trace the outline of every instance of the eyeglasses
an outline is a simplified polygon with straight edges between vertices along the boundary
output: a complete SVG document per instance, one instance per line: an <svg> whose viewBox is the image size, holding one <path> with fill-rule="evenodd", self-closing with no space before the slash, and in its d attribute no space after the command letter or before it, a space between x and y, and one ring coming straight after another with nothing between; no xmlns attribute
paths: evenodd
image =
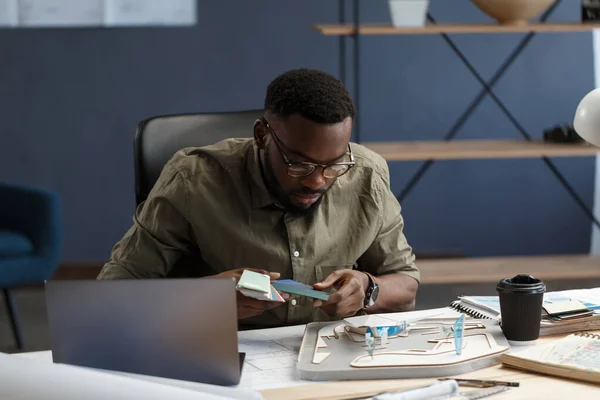
<svg viewBox="0 0 600 400"><path fill-rule="evenodd" d="M300 162L294 163L289 160L282 150L284 148L289 151L289 150L278 138L274 131L266 120L264 121L272 136L282 158L287 167L287 174L293 177L303 177L311 175L318 167L322 168L324 177L330 179L336 178L341 176L348 172L355 164L355 162L350 144L348 144L348 152L345 154L350 156L350 162L344 162L328 164L327 165L308 162Z"/></svg>

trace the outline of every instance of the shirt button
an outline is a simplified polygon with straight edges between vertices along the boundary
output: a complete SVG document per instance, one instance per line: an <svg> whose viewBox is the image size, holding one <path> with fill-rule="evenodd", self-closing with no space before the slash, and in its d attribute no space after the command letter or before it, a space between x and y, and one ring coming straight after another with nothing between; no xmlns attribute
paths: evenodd
<svg viewBox="0 0 600 400"><path fill-rule="evenodd" d="M293 255L295 256L293 257L299 257L300 253L298 251L294 251Z"/></svg>
<svg viewBox="0 0 600 400"><path fill-rule="evenodd" d="M291 302L292 306L296 306L297 302L297 301L296 299L292 299Z"/></svg>

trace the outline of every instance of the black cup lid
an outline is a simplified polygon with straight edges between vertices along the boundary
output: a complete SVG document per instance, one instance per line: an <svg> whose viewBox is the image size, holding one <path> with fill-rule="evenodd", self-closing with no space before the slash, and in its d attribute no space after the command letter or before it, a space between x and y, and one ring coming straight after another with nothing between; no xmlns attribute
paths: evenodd
<svg viewBox="0 0 600 400"><path fill-rule="evenodd" d="M523 274L519 274L512 278L505 278L499 281L497 287L497 291L508 292L515 292L527 294L533 294L542 293L546 291L546 286L544 282L539 279L537 279L530 275Z"/></svg>

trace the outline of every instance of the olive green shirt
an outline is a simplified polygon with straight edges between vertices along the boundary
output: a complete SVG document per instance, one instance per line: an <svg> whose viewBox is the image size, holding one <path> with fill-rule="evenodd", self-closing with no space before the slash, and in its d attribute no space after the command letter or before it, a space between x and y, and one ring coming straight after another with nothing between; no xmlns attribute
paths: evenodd
<svg viewBox="0 0 600 400"><path fill-rule="evenodd" d="M404 273L419 281L420 277L412 250L403 233L403 220L399 203L391 191L387 164L382 157L360 145L351 143L357 165L335 181L314 213L303 217L294 217L277 206L266 187L262 176L258 150L252 139L229 139L207 147L184 149L176 153L166 165L148 197L137 209L132 226L115 246L98 279L139 279L168 277L183 258L193 260L185 266L187 276L207 276L238 268L256 268L281 273L281 279L292 279L311 285L323 279L336 269L351 268L368 271L376 276L391 273ZM262 314L240 321L247 327L267 327L296 324L330 319L320 308L314 308L310 298L292 296L291 300Z"/></svg>

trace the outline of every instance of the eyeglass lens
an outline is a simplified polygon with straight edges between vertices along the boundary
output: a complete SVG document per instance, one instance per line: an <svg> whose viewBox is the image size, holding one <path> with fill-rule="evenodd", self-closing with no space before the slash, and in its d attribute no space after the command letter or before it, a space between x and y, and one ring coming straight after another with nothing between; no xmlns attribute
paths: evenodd
<svg viewBox="0 0 600 400"><path fill-rule="evenodd" d="M302 164L297 164L288 166L288 173L292 176L297 177L301 177L309 175L314 172L317 167L312 165ZM334 178L342 175L348 171L350 167L349 165L339 164L333 164L324 168L323 175L327 178Z"/></svg>

